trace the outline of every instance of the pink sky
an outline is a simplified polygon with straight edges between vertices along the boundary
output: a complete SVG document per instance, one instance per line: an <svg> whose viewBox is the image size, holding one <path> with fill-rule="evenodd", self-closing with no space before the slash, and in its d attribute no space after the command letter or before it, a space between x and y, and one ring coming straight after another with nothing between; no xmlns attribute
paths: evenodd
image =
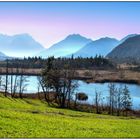
<svg viewBox="0 0 140 140"><path fill-rule="evenodd" d="M49 47L53 44L63 39L70 34L77 33L94 40L104 36L114 37L120 39L129 34L134 33L140 33L139 27L140 23L140 19L138 19L140 12L140 3L118 2L114 3L108 2L85 2L87 3L81 2L78 3L74 2L42 2L38 3L34 2L17 2L13 3L7 2L0 2L0 33L10 35L18 34L23 33L29 33L33 38L41 43L45 48ZM131 8L131 13L130 11Z"/></svg>

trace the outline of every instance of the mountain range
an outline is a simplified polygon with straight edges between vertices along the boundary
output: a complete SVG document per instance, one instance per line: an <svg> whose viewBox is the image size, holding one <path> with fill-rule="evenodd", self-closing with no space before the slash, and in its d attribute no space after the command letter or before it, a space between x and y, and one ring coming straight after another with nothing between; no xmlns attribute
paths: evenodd
<svg viewBox="0 0 140 140"><path fill-rule="evenodd" d="M78 34L74 34L67 36L65 39L55 44L41 52L36 55L41 57L46 58L49 56L60 57L71 57L72 55L75 57L79 57L77 56L84 57L95 57L95 55L101 55L105 57L106 56L116 47L122 43L126 40L131 37L134 37L138 35L136 34L131 34L126 36L120 40L118 40L114 38L107 37L98 39L99 40L94 40L88 39L85 37Z"/></svg>
<svg viewBox="0 0 140 140"><path fill-rule="evenodd" d="M119 44L119 41L113 38L104 37L106 38L102 38L91 42L87 44L81 49L77 51L77 52L73 54L75 58L76 57L80 56L83 57L92 57L90 56L95 57L96 55L100 55L105 56L115 47Z"/></svg>
<svg viewBox="0 0 140 140"><path fill-rule="evenodd" d="M74 53L79 50L84 46L89 43L93 41L92 40L82 36L78 34L74 34L67 36L65 39L53 45L49 48L43 51L36 55L38 56L42 56L43 58L47 58L49 56L62 57L73 54Z"/></svg>
<svg viewBox="0 0 140 140"><path fill-rule="evenodd" d="M20 34L12 36L0 34L0 51L4 53L9 56L20 57L28 56L32 56L40 51L44 49L44 48L41 44L36 41L28 34Z"/></svg>
<svg viewBox="0 0 140 140"><path fill-rule="evenodd" d="M96 55L101 55L108 58L113 59L117 58L118 59L122 59L130 57L133 58L140 58L139 53L140 55L140 35L136 34L132 34L128 35L120 40L118 40L114 38L107 37L101 38L97 40L92 40L80 35L81 34L73 34L69 35L65 38L62 41L58 42L47 49L44 48L41 44L36 41L28 34L20 34L12 36L11 36L0 34L0 59L3 60L7 58L11 58L9 56L17 57L32 56L40 56L43 58L47 58L48 56L61 57L71 57L72 55L75 57L79 57L77 56L84 57L93 57Z"/></svg>

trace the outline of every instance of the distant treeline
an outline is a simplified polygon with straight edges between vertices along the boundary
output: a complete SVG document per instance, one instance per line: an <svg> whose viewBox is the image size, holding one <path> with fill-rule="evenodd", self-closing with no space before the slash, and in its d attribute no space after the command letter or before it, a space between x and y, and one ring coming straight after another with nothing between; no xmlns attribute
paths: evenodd
<svg viewBox="0 0 140 140"><path fill-rule="evenodd" d="M110 61L102 56L99 55L98 57L97 54L94 58L92 57L88 58L84 58L80 57L74 58L73 56L70 58L64 58L58 57L60 58L54 58L54 65L61 69L62 67L62 70L65 65L69 65L70 68L81 69L109 69L116 68L115 64L114 64ZM27 57L29 58L17 59L19 58L8 60L8 67L11 68L17 68L15 67L24 68L45 68L47 60L40 57ZM1 67L7 67L7 60L3 61L1 61L0 64Z"/></svg>

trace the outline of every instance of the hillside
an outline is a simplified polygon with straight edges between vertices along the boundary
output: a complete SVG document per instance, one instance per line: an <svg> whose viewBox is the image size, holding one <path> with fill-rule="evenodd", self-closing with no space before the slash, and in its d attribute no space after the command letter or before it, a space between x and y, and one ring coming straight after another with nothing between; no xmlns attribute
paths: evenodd
<svg viewBox="0 0 140 140"><path fill-rule="evenodd" d="M79 57L77 56L86 57L95 57L96 55L100 55L105 56L115 47L119 44L119 41L113 38L112 38L104 37L106 38L102 38L91 42L86 45L81 49L75 53L74 52L74 57Z"/></svg>
<svg viewBox="0 0 140 140"><path fill-rule="evenodd" d="M32 56L38 52L39 52L45 48L42 45L36 41L28 34L20 34L11 36L0 34L0 49L4 54L5 52L8 56L21 57L28 56Z"/></svg>
<svg viewBox="0 0 140 140"><path fill-rule="evenodd" d="M123 60L124 58L124 60L128 58L133 59L139 60L140 58L140 35L136 35L138 36L131 37L126 40L121 44L119 45L110 52L107 56L108 58L119 59Z"/></svg>
<svg viewBox="0 0 140 140"><path fill-rule="evenodd" d="M127 40L128 38L137 36L139 34L130 34L126 36L119 41L119 45L120 44Z"/></svg>
<svg viewBox="0 0 140 140"><path fill-rule="evenodd" d="M49 56L53 56L57 57L70 55L70 54L74 53L80 49L88 43L92 41L91 39L88 39L78 34L74 34L67 36L65 39L53 45L49 48L43 51L36 55L39 56L43 56L41 57L45 58Z"/></svg>
<svg viewBox="0 0 140 140"><path fill-rule="evenodd" d="M35 99L15 99L9 98L11 97L6 98L0 94L0 138L139 138L140 136L139 129L140 131L140 119L132 117L119 117L104 115L98 115L91 113L87 113L69 110L67 109L61 109L52 107L48 107L48 106L45 102Z"/></svg>

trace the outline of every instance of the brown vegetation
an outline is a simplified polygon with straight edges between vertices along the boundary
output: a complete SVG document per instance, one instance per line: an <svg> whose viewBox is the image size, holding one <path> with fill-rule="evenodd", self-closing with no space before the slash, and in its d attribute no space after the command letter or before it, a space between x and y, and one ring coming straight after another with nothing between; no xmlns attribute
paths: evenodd
<svg viewBox="0 0 140 140"><path fill-rule="evenodd" d="M88 82L97 82L101 83L108 82L120 82L131 83L140 84L140 72L136 71L126 70L127 69L115 70L88 70L84 69L86 70L76 70L75 78L74 79L82 80L86 80ZM30 69L24 68L24 75L40 75L42 70L40 69L34 69L28 68ZM11 73L11 69L9 67L8 72L10 74L17 74L16 69L17 68L13 68ZM6 68L2 67L0 67L0 74L5 74L6 72ZM19 74L22 73L23 73L23 69L19 68Z"/></svg>
<svg viewBox="0 0 140 140"><path fill-rule="evenodd" d="M87 75L84 74L87 73L87 71L85 70L80 70L78 71L79 75L79 78L83 79L82 78L86 80L87 78L87 82L97 82L101 83L108 82L118 82L133 83L140 84L140 72L136 72L128 70L111 70L113 71L109 70L111 71L107 70L88 70L88 74L89 72L90 74L90 76L88 76L89 74Z"/></svg>

